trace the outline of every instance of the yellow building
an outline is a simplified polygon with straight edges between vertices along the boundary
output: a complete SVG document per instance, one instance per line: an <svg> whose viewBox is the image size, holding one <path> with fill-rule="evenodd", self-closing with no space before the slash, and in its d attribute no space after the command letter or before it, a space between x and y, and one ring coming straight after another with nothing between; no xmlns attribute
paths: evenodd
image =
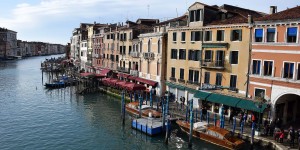
<svg viewBox="0 0 300 150"><path fill-rule="evenodd" d="M194 94L201 90L205 90L209 93L212 92L221 93L226 95L245 96L247 88L247 75L248 71L250 31L248 21L248 15L252 15L254 17L260 17L262 14L258 12L229 5L217 6L210 6L197 2L189 7L188 12L188 26L177 28L170 28L168 31L168 39L167 68L167 90L174 94L178 101L181 97L185 97L185 102L190 99L194 99L194 107L200 107L201 101L198 102L198 98L202 99L201 94ZM227 103L221 100L216 100L208 106L211 110L216 112L219 111L216 106L222 103L222 104L226 105ZM232 106L229 102L227 106Z"/></svg>

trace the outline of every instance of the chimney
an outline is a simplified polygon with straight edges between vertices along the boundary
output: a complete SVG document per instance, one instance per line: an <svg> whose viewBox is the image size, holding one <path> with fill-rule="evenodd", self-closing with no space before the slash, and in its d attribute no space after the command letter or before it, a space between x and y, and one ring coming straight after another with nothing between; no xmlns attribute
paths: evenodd
<svg viewBox="0 0 300 150"><path fill-rule="evenodd" d="M270 14L278 13L277 12L277 6L270 6Z"/></svg>
<svg viewBox="0 0 300 150"><path fill-rule="evenodd" d="M248 24L252 24L253 23L253 19L252 15L248 15Z"/></svg>

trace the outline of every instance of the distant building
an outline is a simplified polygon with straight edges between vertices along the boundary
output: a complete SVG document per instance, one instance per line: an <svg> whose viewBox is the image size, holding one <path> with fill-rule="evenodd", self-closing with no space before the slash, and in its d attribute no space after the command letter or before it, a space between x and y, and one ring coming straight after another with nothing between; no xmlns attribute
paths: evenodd
<svg viewBox="0 0 300 150"><path fill-rule="evenodd" d="M17 54L17 32L4 28L0 28L0 57L4 58L16 56Z"/></svg>

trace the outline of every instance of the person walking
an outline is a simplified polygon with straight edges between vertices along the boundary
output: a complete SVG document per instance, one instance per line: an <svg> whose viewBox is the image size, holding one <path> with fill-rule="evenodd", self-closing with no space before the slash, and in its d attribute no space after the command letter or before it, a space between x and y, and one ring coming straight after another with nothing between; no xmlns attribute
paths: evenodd
<svg viewBox="0 0 300 150"><path fill-rule="evenodd" d="M230 124L231 123L232 125L233 121L234 112L232 112L229 114L229 118L228 123Z"/></svg>
<svg viewBox="0 0 300 150"><path fill-rule="evenodd" d="M289 136L288 134L289 137L290 147L294 148L292 147L294 147L295 133L295 132L292 126L291 126L289 130Z"/></svg>

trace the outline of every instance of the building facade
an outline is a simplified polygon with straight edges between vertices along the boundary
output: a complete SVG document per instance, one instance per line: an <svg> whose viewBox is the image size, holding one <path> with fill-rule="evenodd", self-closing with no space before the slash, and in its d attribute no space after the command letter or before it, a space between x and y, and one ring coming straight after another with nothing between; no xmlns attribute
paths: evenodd
<svg viewBox="0 0 300 150"><path fill-rule="evenodd" d="M249 95L252 97L261 98L267 101L271 104L271 118L275 121L276 117L282 119L283 124L295 122L300 116L300 112L298 108L300 107L300 48L299 37L300 23L299 6L279 12L277 14L276 6L270 6L270 15L261 18L255 21L252 32L252 45L250 85L249 88L250 90Z"/></svg>

